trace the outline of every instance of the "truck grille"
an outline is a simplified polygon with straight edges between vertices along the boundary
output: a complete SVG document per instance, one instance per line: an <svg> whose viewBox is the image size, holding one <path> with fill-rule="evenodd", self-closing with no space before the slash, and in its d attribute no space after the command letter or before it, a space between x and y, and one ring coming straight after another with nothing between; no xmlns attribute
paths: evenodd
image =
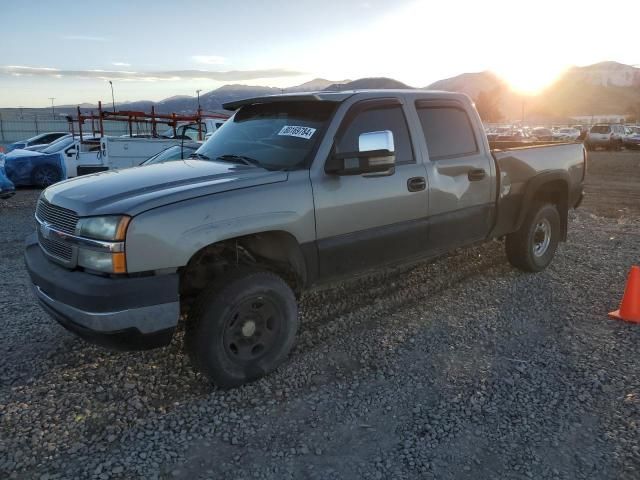
<svg viewBox="0 0 640 480"><path fill-rule="evenodd" d="M36 217L42 222L46 222L51 225L51 227L68 234L74 234L78 220L78 217L76 213L72 211L49 203L43 200L39 200L36 211Z"/></svg>
<svg viewBox="0 0 640 480"><path fill-rule="evenodd" d="M72 258L73 253L72 246L66 243L49 239L43 238L39 233L38 237L40 246L44 251L50 255L58 258L67 262L69 262Z"/></svg>
<svg viewBox="0 0 640 480"><path fill-rule="evenodd" d="M71 235L75 234L76 226L78 222L78 217L76 213L72 211L49 203L41 199L38 203L36 210L36 217L39 221L48 223L52 228ZM40 246L45 253L51 256L68 263L72 260L73 254L73 246L65 242L55 239L44 238L38 228L38 239Z"/></svg>

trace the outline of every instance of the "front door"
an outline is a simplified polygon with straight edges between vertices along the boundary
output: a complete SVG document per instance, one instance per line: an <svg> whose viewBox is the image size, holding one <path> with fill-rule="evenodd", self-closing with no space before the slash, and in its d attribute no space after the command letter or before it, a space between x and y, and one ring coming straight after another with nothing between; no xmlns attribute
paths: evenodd
<svg viewBox="0 0 640 480"><path fill-rule="evenodd" d="M358 151L358 140L361 133L389 130L393 133L395 147L396 167L391 173L346 176L330 175L323 172L317 177L312 179L315 205L320 277L339 276L417 254L424 249L426 238L427 192L424 166L416 160L402 104L396 99L357 102L348 112L337 134L333 151L339 153ZM420 187L420 178L424 183Z"/></svg>

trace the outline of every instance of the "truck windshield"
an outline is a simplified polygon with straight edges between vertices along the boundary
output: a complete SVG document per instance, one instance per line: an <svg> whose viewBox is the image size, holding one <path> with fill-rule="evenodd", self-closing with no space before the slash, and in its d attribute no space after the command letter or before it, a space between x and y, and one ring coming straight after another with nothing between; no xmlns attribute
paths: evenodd
<svg viewBox="0 0 640 480"><path fill-rule="evenodd" d="M288 170L302 167L306 165L322 135L324 129L337 105L333 102L297 101L257 104L244 106L229 120L224 123L197 151L195 156L201 159L229 161L243 157L264 168L272 170Z"/></svg>

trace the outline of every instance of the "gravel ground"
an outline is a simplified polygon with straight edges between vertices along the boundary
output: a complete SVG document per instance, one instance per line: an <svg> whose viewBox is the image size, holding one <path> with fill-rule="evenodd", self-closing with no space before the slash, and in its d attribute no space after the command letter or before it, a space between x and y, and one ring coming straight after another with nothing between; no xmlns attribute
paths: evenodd
<svg viewBox="0 0 640 480"><path fill-rule="evenodd" d="M0 206L0 478L213 478L333 479L338 478L469 478L636 479L640 477L640 373L637 367L640 326L609 320L605 313L618 307L629 266L640 261L640 218L631 207L601 217L593 194L587 207L571 214L569 242L561 246L551 267L539 274L524 274L508 266L501 242L456 252L433 263L364 278L304 296L301 307L301 331L291 359L274 374L251 385L231 391L212 390L188 365L180 333L166 349L140 353L114 353L90 346L63 330L42 312L33 300L21 258L23 237L32 229L31 215L38 192L23 190ZM618 161L639 163L637 155Z"/></svg>

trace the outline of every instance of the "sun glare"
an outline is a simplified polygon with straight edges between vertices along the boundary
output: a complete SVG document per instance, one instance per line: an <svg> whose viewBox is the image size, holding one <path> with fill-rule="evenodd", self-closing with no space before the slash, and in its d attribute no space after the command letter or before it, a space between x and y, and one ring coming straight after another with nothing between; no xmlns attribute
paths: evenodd
<svg viewBox="0 0 640 480"><path fill-rule="evenodd" d="M553 65L538 65L530 64L528 65L512 65L507 68L494 69L494 73L504 80L515 92L527 95L535 95L539 93L554 82L567 68Z"/></svg>

